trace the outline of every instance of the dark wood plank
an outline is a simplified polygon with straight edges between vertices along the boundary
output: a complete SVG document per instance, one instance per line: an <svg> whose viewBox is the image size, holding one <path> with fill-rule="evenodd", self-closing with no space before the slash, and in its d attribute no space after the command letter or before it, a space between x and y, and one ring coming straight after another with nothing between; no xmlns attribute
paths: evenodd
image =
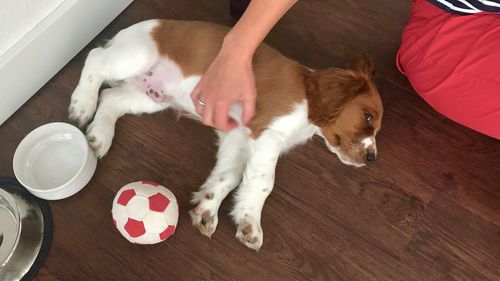
<svg viewBox="0 0 500 281"><path fill-rule="evenodd" d="M427 208L426 213L417 232L408 246L407 253L402 259L412 270L413 276L418 276L420 280L498 280L500 275L500 227L484 220L479 216L450 200L447 195L439 193L435 196Z"/></svg>
<svg viewBox="0 0 500 281"><path fill-rule="evenodd" d="M391 80L404 89L411 90L411 88L395 67L395 59L396 53L399 48L401 33L410 11L410 1L379 1L375 2L368 0L344 1L323 1L307 0L298 2L283 18L278 26L271 31L267 41L287 55L312 68L321 68L344 65L348 65L357 54L364 50L375 60L377 74Z"/></svg>
<svg viewBox="0 0 500 281"><path fill-rule="evenodd" d="M60 280L56 278L44 267L42 267L39 271L37 275L34 280L35 281L58 281Z"/></svg>
<svg viewBox="0 0 500 281"><path fill-rule="evenodd" d="M230 197L222 204L218 228L212 239L203 238L191 225L188 215L190 194L204 181L213 166L216 149L214 134L210 129L185 118L177 121L175 115L167 112L148 116L126 116L118 122L115 141L109 155L100 161L94 178L80 193L68 199L50 202L54 218L54 242L37 280L454 280L499 280L500 194L500 142L481 135L448 120L435 112L419 98L395 68L394 57L399 45L400 33L406 21L410 1L320 1L304 0L297 3L265 40L285 54L311 67L317 68L347 64L358 51L367 50L377 61L377 81L385 107L383 127L378 139L379 157L376 164L359 170L344 166L316 138L280 159L277 170L276 185L263 211L264 246L258 254L246 249L234 239L235 229L227 215L232 205ZM67 107L71 93L77 83L86 53L121 29L141 20L152 18L196 19L228 24L233 22L228 11L228 1L198 0L174 1L148 0L136 1L4 124L0 128L0 168L2 174L13 175L11 164L15 147L28 132L47 122L67 121ZM170 188L178 197L181 213L176 234L166 242L151 246L133 246L120 236L111 222L110 208L115 192L124 184L141 179L153 180Z"/></svg>

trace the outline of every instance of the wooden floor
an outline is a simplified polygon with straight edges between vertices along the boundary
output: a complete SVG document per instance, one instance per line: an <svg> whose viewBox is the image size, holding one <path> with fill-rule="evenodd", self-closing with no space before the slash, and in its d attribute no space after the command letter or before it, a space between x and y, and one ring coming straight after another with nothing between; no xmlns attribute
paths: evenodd
<svg viewBox="0 0 500 281"><path fill-rule="evenodd" d="M115 141L108 156L99 163L95 176L84 190L71 198L50 203L54 219L54 241L46 262L38 275L37 280L360 280L500 280L500 142L453 123L435 112L417 96L395 68L394 59L402 29L409 13L410 0L303 1L292 9L270 34L266 41L285 54L312 68L344 65L361 49L366 49L377 62L377 81L385 107L383 127L378 139L379 157L375 165L358 169L344 166L316 139L284 156L278 164L275 188L263 210L264 247L257 253L245 248L234 239L235 229L227 214L231 206L231 198L222 205L218 230L210 241L191 226L188 214L190 193L203 183L214 163L215 148L213 131L189 120L176 121L171 113L140 117L126 116L118 122ZM11 161L16 146L29 131L47 122L67 121L67 108L72 91L77 83L86 53L121 29L144 19L157 18L193 19L232 24L227 1L205 0L142 0L136 1L0 128L0 169L2 174L13 175ZM170 188L180 200L181 213L177 231L167 242L152 246L135 246L123 239L113 225L110 213L113 197L121 185L141 179L156 181Z"/></svg>

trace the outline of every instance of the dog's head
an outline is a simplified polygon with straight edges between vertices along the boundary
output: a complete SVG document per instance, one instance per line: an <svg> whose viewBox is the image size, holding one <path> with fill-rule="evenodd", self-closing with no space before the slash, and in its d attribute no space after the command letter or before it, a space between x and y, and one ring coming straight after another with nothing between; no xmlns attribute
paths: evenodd
<svg viewBox="0 0 500 281"><path fill-rule="evenodd" d="M381 99L372 79L374 68L373 63L364 53L354 60L349 70L335 68L313 71L308 74L305 79L309 109L309 120L319 128L318 134L323 137L329 150L335 153L344 164L353 165L359 167L374 161L377 154L376 142L375 137L380 129L383 110Z"/></svg>

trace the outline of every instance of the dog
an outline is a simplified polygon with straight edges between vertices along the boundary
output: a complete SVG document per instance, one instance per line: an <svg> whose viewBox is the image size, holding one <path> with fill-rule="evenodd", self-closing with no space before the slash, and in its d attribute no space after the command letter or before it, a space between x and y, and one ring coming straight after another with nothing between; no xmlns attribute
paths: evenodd
<svg viewBox="0 0 500 281"><path fill-rule="evenodd" d="M210 237L215 232L218 222L218 209L224 198L238 186L231 215L237 228L236 238L250 249L259 250L263 242L263 233L260 222L264 202L273 189L276 166L279 156L291 148L304 143L316 134L323 138L328 149L339 157L342 163L359 167L374 162L377 152L375 137L380 130L383 108L379 93L372 79L374 68L373 63L364 53L357 58L348 69L334 68L312 70L286 57L263 42L255 52L253 62L257 92L255 116L249 123L226 132L218 131L219 145L216 164L208 178L198 191L193 193L192 202L195 207L190 212L193 225L204 235ZM125 114L153 113L169 108L173 108L196 120L201 120L194 107L190 94L216 55L229 28L217 24L194 21L148 20L133 25L120 31L104 46L89 51L79 82L72 95L69 108L70 118L83 127L93 120L87 127L88 142L98 157L103 157L111 146L117 119ZM233 106L230 115L237 120L241 115L241 107ZM102 90L99 98L99 89L104 82L112 87Z"/></svg>

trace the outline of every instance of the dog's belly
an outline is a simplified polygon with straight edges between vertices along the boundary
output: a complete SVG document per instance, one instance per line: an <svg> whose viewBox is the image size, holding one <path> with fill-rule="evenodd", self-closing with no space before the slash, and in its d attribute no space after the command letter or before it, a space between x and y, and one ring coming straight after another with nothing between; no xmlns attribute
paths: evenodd
<svg viewBox="0 0 500 281"><path fill-rule="evenodd" d="M128 80L128 82L136 86L139 90L143 92L156 102L174 104L178 107L194 116L199 117L192 102L190 95L201 78L199 75L195 75L184 77L180 68L175 62L167 59L160 59L155 65L145 72ZM229 117L235 120L238 124L242 125L242 104L238 102L231 105L228 113Z"/></svg>
<svg viewBox="0 0 500 281"><path fill-rule="evenodd" d="M155 101L160 103L166 101L167 98L179 95L178 90L183 78L180 68L175 63L165 59L161 59L147 71L133 78L130 82Z"/></svg>

